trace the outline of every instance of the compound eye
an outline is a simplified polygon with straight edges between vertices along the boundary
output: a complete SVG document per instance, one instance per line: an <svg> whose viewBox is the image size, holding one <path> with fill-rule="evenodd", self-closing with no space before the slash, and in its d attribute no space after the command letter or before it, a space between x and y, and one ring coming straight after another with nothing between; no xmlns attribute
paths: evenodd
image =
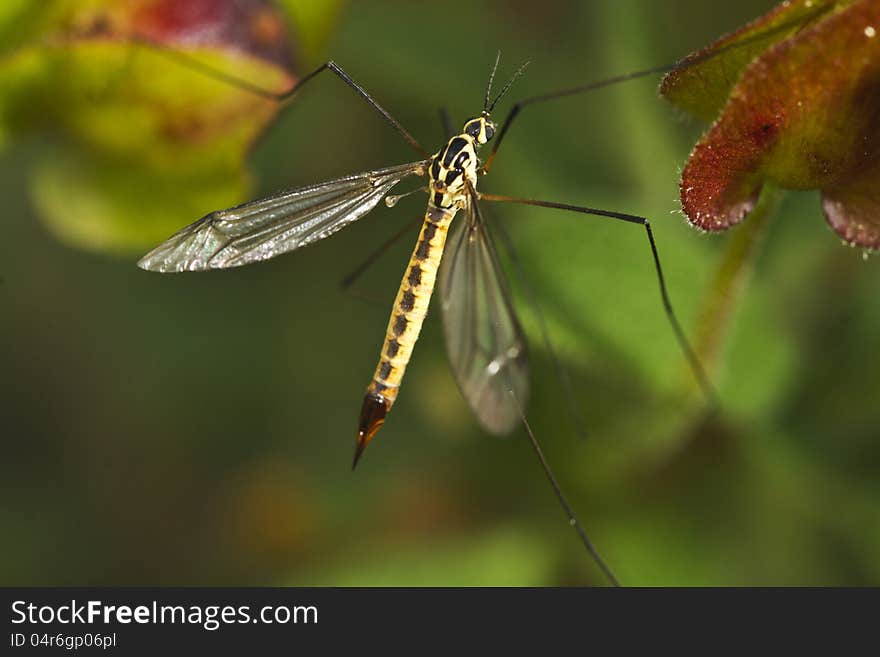
<svg viewBox="0 0 880 657"><path fill-rule="evenodd" d="M465 129L465 133L476 140L480 132L480 121L473 121L466 124Z"/></svg>
<svg viewBox="0 0 880 657"><path fill-rule="evenodd" d="M487 141L491 140L493 137L495 133L495 127L488 123L486 125L485 132L485 136Z"/></svg>

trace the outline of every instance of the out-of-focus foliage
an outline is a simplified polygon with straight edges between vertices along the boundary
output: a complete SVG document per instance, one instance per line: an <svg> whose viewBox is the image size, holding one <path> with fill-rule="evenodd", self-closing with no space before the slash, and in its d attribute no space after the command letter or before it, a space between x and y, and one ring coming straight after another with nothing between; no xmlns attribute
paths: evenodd
<svg viewBox="0 0 880 657"><path fill-rule="evenodd" d="M831 226L849 244L870 249L880 248L880 43L880 4L876 0L814 1L785 2L761 18L691 57L693 61L714 54L718 56L667 76L661 90L675 105L706 120L721 114L695 148L681 177L682 209L695 226L708 230L721 230L739 222L754 206L765 181L785 189L822 189L824 210ZM737 43L749 43L745 48L724 50Z"/></svg>
<svg viewBox="0 0 880 657"><path fill-rule="evenodd" d="M0 56L0 132L4 141L31 136L44 142L30 168L29 188L46 224L63 240L89 249L134 252L170 234L206 205L235 203L248 188L244 161L248 149L277 110L277 104L206 75L193 64L167 54L173 50L220 71L234 69L236 76L264 89L281 91L292 85L289 48L282 17L263 1L199 0L182 4L168 0L139 0L135 2L51 0L22 6L1 16L0 34L10 34Z"/></svg>
<svg viewBox="0 0 880 657"><path fill-rule="evenodd" d="M499 441L481 434L449 375L436 308L429 317L395 409L355 475L349 472L357 415L411 242L393 246L358 285L377 305L340 293L337 282L384 239L425 211L419 194L377 211L321 244L259 266L192 276L154 276L136 269L135 257L111 259L68 247L46 234L39 219L51 193L26 194L35 165L71 151L34 109L29 140L10 142L0 164L7 246L0 269L3 460L0 464L0 520L5 528L2 581L9 584L583 584L603 582L569 529L522 435ZM790 194L764 236L764 248L723 352L717 377L723 412L707 421L683 391L691 377L663 314L647 242L639 226L516 206L486 206L490 221L507 229L570 377L590 437L574 437L559 382L520 284L513 283L532 348L534 377L529 416L566 491L599 548L626 584L859 584L880 582L880 455L876 337L880 331L876 262L829 240L813 195ZM332 56L431 150L444 139L436 109L446 105L458 125L480 109L488 71L500 47L503 78L527 59L533 62L499 109L499 118L514 99L674 60L769 9L763 0L721 4L692 0L690 1L419 3L391 1L326 5L337 18L327 44L306 55L315 64ZM656 95L656 79L524 109L481 187L490 192L584 204L650 217L673 299L685 327L691 327L729 237L698 234L676 214L678 171L701 127L684 123ZM412 159L414 153L344 85L329 74L301 92L257 145L250 161L258 194ZM228 203L211 195L187 201L121 159L111 172L137 196L180 207L170 231ZM88 76L73 68L79 78L42 91L40 108L57 115ZM214 92L169 68L165 79L173 97ZM223 135L198 145L206 157L233 158ZM57 188L81 198L79 180L48 176ZM102 135L101 124L80 116L59 120ZM218 57L216 64L248 77L248 63ZM176 176L177 158L157 159L157 175ZM103 175L95 164L67 164L81 178ZM229 202L242 201L241 187L230 187ZM112 108L115 87L102 87Z"/></svg>
<svg viewBox="0 0 880 657"><path fill-rule="evenodd" d="M304 59L311 64L317 65L324 54L324 47L341 14L345 2L341 0L321 0L317 2L297 0L282 0L276 4L283 8L292 21L295 37Z"/></svg>

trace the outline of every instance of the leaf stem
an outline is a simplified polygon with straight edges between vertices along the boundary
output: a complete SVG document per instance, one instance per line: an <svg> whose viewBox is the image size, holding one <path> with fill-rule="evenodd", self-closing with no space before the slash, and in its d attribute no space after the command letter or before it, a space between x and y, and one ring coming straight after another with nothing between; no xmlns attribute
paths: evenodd
<svg viewBox="0 0 880 657"><path fill-rule="evenodd" d="M721 357L733 316L750 277L755 260L770 220L775 214L783 192L770 184L765 184L754 209L733 232L711 282L707 293L703 298L698 315L695 345L698 356L712 378L717 377Z"/></svg>

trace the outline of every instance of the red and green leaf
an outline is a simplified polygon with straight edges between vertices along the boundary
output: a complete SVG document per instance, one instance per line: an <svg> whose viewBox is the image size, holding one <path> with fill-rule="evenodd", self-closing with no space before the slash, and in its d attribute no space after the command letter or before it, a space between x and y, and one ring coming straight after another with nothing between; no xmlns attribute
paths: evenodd
<svg viewBox="0 0 880 657"><path fill-rule="evenodd" d="M787 30L743 67L741 56L727 53L669 75L661 90L683 108L703 117L723 100L720 115L692 152L681 179L681 198L684 212L695 226L707 230L722 230L740 221L753 207L765 181L785 189L821 190L825 211L831 225L847 242L867 248L880 249L880 199L875 191L880 181L880 4L876 0L852 0L847 2L787 3L737 34L709 47L709 52L738 38L790 22L796 11L819 7L823 11L793 31Z"/></svg>

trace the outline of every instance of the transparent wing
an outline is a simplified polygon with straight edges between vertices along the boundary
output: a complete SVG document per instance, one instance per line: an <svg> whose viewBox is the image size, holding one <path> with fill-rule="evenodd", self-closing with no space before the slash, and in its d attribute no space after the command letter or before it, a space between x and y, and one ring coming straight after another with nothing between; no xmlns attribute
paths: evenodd
<svg viewBox="0 0 880 657"><path fill-rule="evenodd" d="M225 210L213 212L175 234L143 257L138 264L142 269L160 272L174 272L229 268L269 259L327 237L365 215L403 179L411 175L423 175L429 162L417 162L348 176L323 183L291 190Z"/></svg>
<svg viewBox="0 0 880 657"><path fill-rule="evenodd" d="M514 312L494 245L473 193L450 237L442 260L439 278L439 290L443 311L445 335L453 373L462 392L482 426L492 434L507 434L520 422L520 408L524 407L529 390L527 348L522 330Z"/></svg>

